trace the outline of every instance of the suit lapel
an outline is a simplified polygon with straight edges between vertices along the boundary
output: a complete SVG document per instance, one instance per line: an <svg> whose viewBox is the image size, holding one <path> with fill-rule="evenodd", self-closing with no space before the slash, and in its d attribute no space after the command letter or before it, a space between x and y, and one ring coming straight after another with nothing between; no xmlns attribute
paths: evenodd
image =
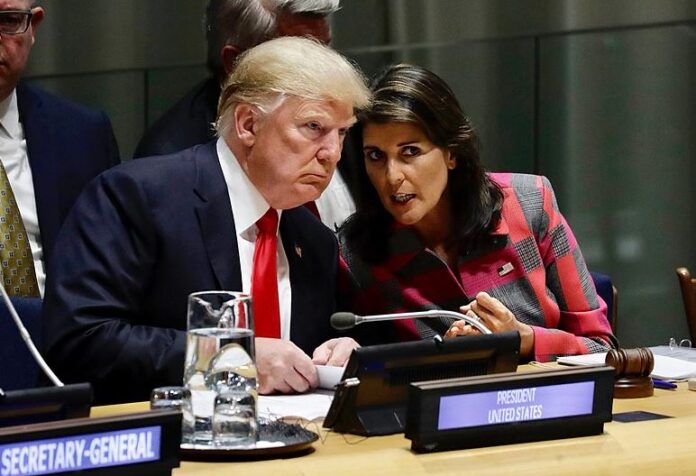
<svg viewBox="0 0 696 476"><path fill-rule="evenodd" d="M290 338L293 342L310 355L316 346L326 338L326 330L322 324L317 322L317 317L325 306L321 301L323 297L317 295L316 282L316 277L317 268L312 265L312 256L311 243L307 241L307 237L303 230L307 225L306 220L316 220L303 206L293 209L285 210L282 215L280 225L280 234L289 265L292 297Z"/></svg>
<svg viewBox="0 0 696 476"><path fill-rule="evenodd" d="M305 244L302 242L301 237L293 225L292 217L294 210L285 210L281 216L280 229L280 235L290 270L291 290L292 294L291 311L291 328L290 335L292 340L300 347L304 348L303 336L307 331L304 317L311 314L306 298L307 295L302 288L303 279L305 275L303 255Z"/></svg>
<svg viewBox="0 0 696 476"><path fill-rule="evenodd" d="M229 196L215 148L215 141L198 148L195 155L197 177L194 192L200 197L201 202L195 206L204 244L211 267L221 289L235 291L242 291L242 284L235 228Z"/></svg>
<svg viewBox="0 0 696 476"><path fill-rule="evenodd" d="M384 280L384 287L397 286L399 287L383 294L387 295L396 296L398 300L398 305L407 309L420 310L430 309L435 307L452 310L456 310L467 301L462 287L454 273L434 252L427 250L413 228L400 225L395 225L389 240L389 256L385 268L394 276L394 281ZM402 289L410 289L409 293L404 293ZM399 309L397 305L392 309Z"/></svg>

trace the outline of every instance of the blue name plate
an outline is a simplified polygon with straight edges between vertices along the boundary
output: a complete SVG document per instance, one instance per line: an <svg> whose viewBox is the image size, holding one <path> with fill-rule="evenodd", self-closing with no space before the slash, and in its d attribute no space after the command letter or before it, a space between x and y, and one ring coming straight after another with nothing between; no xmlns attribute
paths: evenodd
<svg viewBox="0 0 696 476"><path fill-rule="evenodd" d="M72 471L79 471L101 467L117 466L159 460L160 456L160 439L161 429L158 425L144 428L98 433L87 435L39 440L28 442L0 445L0 476L24 475L28 476L49 474Z"/></svg>
<svg viewBox="0 0 696 476"><path fill-rule="evenodd" d="M129 476L170 474L172 468L178 466L181 434L181 413L173 411L154 411L114 417L77 419L12 427L0 430L0 476L25 475L29 476L81 472L82 474L99 475L128 474Z"/></svg>
<svg viewBox="0 0 696 476"><path fill-rule="evenodd" d="M518 374L505 374L440 381L413 383L409 390L409 405L407 410L406 437L412 440L412 449L419 451L431 451L570 437L601 433L604 422L610 421L613 398L614 368L601 367Z"/></svg>
<svg viewBox="0 0 696 476"><path fill-rule="evenodd" d="M460 395L446 396L441 398L438 420L438 429L442 430L555 418L585 415L592 414L595 384L592 380L584 382L492 391Z"/></svg>

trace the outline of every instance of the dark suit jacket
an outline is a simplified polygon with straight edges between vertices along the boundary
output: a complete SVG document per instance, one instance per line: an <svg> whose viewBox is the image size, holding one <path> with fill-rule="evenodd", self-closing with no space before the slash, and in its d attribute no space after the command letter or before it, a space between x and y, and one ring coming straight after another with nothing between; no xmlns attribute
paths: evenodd
<svg viewBox="0 0 696 476"><path fill-rule="evenodd" d="M17 86L19 118L23 126L27 144L27 152L32 173L43 250L44 262L48 266L59 229L76 199L87 183L103 171L119 162L119 153L109 119L101 112L81 106L21 82Z"/></svg>
<svg viewBox="0 0 696 476"><path fill-rule="evenodd" d="M59 236L53 265L49 270L44 309L44 336L48 359L58 374L68 381L90 381L94 384L97 401L104 402L147 399L152 387L182 383L184 361L187 296L194 291L220 289L241 291L242 284L234 225L229 196L215 150L214 142L169 156L130 162L109 170L92 183L78 200ZM328 317L333 312L338 253L334 235L303 207L282 212L280 232L289 262L292 293L291 340L307 353L333 335Z"/></svg>

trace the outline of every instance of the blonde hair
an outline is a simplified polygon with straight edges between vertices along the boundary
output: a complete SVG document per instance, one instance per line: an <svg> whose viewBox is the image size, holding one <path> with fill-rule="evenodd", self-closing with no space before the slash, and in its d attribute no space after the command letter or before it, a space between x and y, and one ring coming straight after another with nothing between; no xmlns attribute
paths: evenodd
<svg viewBox="0 0 696 476"><path fill-rule="evenodd" d="M283 98L290 96L311 100L326 101L335 101L351 105L355 109L362 109L368 105L370 96L364 77L361 72L339 53L313 40L297 37L281 37L258 45L241 55L233 71L223 86L218 105L218 118L215 126L220 137L226 135L232 125L234 108L240 103L252 104L267 114L282 103Z"/></svg>

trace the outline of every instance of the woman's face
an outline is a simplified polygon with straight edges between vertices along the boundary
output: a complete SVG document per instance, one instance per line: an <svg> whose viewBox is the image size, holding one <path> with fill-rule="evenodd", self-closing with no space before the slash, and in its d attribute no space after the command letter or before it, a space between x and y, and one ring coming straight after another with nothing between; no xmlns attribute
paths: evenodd
<svg viewBox="0 0 696 476"><path fill-rule="evenodd" d="M393 122L384 124L372 123L366 124L363 131L363 150L367 173L385 208L401 224L412 226L431 219L449 216L447 201L442 198L448 184L448 172L456 167L456 161L448 150L436 146L430 141L420 127L414 124Z"/></svg>

